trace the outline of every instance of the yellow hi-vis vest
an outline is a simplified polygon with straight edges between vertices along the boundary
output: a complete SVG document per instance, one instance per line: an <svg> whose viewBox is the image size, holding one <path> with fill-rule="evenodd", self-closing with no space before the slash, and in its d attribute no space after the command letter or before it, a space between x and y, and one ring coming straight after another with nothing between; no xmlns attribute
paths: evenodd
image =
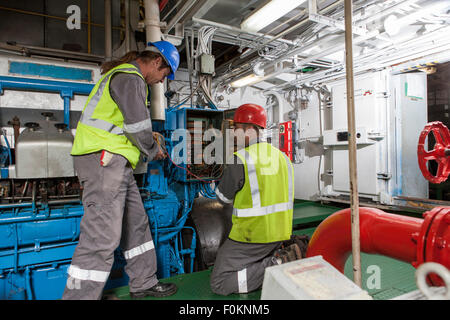
<svg viewBox="0 0 450 320"><path fill-rule="evenodd" d="M112 69L105 74L94 87L89 96L77 126L73 147L71 153L73 155L82 155L104 150L124 156L129 161L134 169L139 161L140 153L139 149L130 142L124 134L124 118L118 106L111 96L109 88L111 79L114 73L121 72L137 74L145 81L135 66L131 64L126 63L118 66Z"/></svg>
<svg viewBox="0 0 450 320"><path fill-rule="evenodd" d="M267 143L263 142L254 144L235 153L243 162L245 169L245 182L243 188L235 195L232 220L233 224L229 238L236 241L251 243L267 243L286 240L290 238L292 230L294 188L294 173L292 163L286 155L278 149Z"/></svg>

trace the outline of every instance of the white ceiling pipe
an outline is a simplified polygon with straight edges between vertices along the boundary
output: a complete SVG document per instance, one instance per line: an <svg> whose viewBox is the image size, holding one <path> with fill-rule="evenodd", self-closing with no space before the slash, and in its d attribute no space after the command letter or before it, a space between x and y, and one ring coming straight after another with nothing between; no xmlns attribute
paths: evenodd
<svg viewBox="0 0 450 320"><path fill-rule="evenodd" d="M266 35L256 32L247 31L239 28L211 21L194 17L193 16L192 21L200 24L203 25L213 26L226 31L230 31L237 34L246 34L259 37L268 39L272 41L275 40L273 36ZM284 39L276 39L280 42L285 43L289 45L293 45L296 44L292 41Z"/></svg>
<svg viewBox="0 0 450 320"><path fill-rule="evenodd" d="M168 34L171 30L183 17L192 7L197 1L198 0L188 0L177 12L173 18L168 22L167 27L166 29L165 27L165 34ZM159 18L159 9L158 11L158 20Z"/></svg>
<svg viewBox="0 0 450 320"><path fill-rule="evenodd" d="M160 41L161 39L160 17L159 4L159 0L144 0L145 16L145 22L146 38L147 42L153 42ZM164 94L164 83L158 83L151 86L151 100L150 104L151 120L160 120L164 121L165 119L166 100Z"/></svg>
<svg viewBox="0 0 450 320"><path fill-rule="evenodd" d="M261 67L265 68L271 66L294 56L300 54L313 47L321 44L327 40L328 35L323 37L311 45L300 48L295 49L266 64ZM300 66L304 65L311 61L328 55L344 49L344 45L341 45L338 47L331 48L300 62ZM355 44L362 42L379 35L379 30L374 30L366 35L355 38L353 42ZM400 7L411 4L418 1L407 1L400 5L396 5L390 8L397 10ZM366 21L373 21L372 16L358 23L363 25ZM340 35L343 43L344 35ZM384 12L380 17L387 15ZM392 11L388 11L389 14Z"/></svg>

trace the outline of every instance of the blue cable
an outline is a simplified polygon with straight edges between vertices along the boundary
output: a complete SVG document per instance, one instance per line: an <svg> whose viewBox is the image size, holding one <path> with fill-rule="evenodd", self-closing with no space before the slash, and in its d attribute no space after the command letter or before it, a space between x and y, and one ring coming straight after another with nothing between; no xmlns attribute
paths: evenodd
<svg viewBox="0 0 450 320"><path fill-rule="evenodd" d="M201 187L202 195L210 199L216 199L216 196L214 191L212 190L210 185L208 184L202 184Z"/></svg>
<svg viewBox="0 0 450 320"><path fill-rule="evenodd" d="M12 165L12 159L11 148L7 138L3 130L2 129L2 134L5 140L8 151L9 159L9 165Z"/></svg>

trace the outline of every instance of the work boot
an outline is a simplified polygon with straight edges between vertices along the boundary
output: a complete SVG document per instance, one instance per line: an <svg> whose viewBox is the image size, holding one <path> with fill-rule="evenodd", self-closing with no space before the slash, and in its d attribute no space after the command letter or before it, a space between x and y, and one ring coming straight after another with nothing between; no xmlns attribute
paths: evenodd
<svg viewBox="0 0 450 320"><path fill-rule="evenodd" d="M279 264L285 263L301 259L302 255L301 251L299 247L296 243L294 243L286 247L283 247L275 251L274 256L277 261L278 265Z"/></svg>
<svg viewBox="0 0 450 320"><path fill-rule="evenodd" d="M308 245L310 238L306 235L291 235L290 239L282 242L281 247L275 252L274 256L278 264L284 263L300 259L305 258Z"/></svg>
<svg viewBox="0 0 450 320"><path fill-rule="evenodd" d="M282 242L282 248L287 247L294 243L298 246L301 252L302 256L302 258L306 258L306 253L310 239L308 235L291 235L290 239Z"/></svg>
<svg viewBox="0 0 450 320"><path fill-rule="evenodd" d="M132 299L136 299L143 298L148 296L157 297L164 297L172 295L176 293L177 289L176 285L172 283L166 283L158 282L156 285L148 289L142 291L136 292L130 292L130 296Z"/></svg>

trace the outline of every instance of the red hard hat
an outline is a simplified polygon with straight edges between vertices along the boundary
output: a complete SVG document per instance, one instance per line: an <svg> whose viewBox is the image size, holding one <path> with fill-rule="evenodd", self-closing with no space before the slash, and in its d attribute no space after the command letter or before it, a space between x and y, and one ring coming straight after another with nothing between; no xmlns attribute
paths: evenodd
<svg viewBox="0 0 450 320"><path fill-rule="evenodd" d="M243 104L237 109L234 115L234 123L243 123L254 124L266 129L266 123L267 119L266 110L261 106L254 104Z"/></svg>

